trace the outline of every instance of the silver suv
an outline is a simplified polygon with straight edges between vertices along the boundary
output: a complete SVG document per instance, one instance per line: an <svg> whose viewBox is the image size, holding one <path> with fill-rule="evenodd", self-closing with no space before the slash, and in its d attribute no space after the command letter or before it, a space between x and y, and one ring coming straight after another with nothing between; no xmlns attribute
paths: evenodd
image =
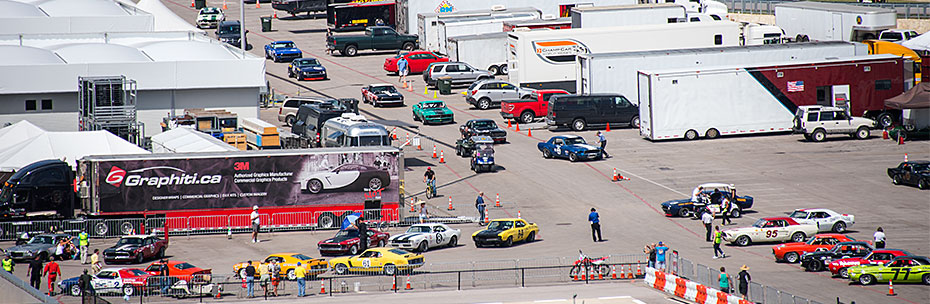
<svg viewBox="0 0 930 304"><path fill-rule="evenodd" d="M505 81L488 79L488 80L477 81L471 84L465 94L465 100L470 104L480 109L485 110L493 106L500 106L502 100L529 99L534 90L519 87Z"/></svg>
<svg viewBox="0 0 930 304"><path fill-rule="evenodd" d="M793 129L795 133L803 133L805 139L816 142L823 142L826 138L827 134L846 134L859 139L867 139L870 135L870 130L876 126L876 122L870 119L861 117L853 117L848 114L845 109L837 107L819 106L800 106L797 110L794 120L794 124Z"/></svg>
<svg viewBox="0 0 930 304"><path fill-rule="evenodd" d="M283 102L278 114L278 120L285 123L288 127L293 125L297 118L297 112L301 105L308 104L333 103L335 101L331 99L319 97L288 97Z"/></svg>
<svg viewBox="0 0 930 304"><path fill-rule="evenodd" d="M438 62L431 63L427 69L423 74L423 78L427 85L436 87L438 79L447 76L451 77L453 85L458 84L469 84L479 80L495 78L493 74L486 70L479 70L464 62Z"/></svg>

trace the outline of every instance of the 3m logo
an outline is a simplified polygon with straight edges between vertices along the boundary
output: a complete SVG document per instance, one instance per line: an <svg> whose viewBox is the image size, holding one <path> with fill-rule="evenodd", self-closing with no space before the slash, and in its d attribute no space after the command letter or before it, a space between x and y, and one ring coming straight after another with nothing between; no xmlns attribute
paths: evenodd
<svg viewBox="0 0 930 304"><path fill-rule="evenodd" d="M556 64L573 64L575 61L576 55L590 53L589 49L585 45L578 41L569 39L561 39L559 40L552 40L534 41L532 42L535 53L544 61Z"/></svg>
<svg viewBox="0 0 930 304"><path fill-rule="evenodd" d="M435 10L436 13L450 13L455 11L455 9L453 5L446 0L443 0L437 7Z"/></svg>
<svg viewBox="0 0 930 304"><path fill-rule="evenodd" d="M106 182L116 187L119 187L125 179L126 171L120 168L113 166L108 174L107 173Z"/></svg>

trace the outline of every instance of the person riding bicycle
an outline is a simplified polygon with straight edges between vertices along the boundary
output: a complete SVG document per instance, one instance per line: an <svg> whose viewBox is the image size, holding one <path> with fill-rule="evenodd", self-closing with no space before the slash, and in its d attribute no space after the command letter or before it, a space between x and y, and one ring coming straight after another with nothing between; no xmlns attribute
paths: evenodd
<svg viewBox="0 0 930 304"><path fill-rule="evenodd" d="M437 196L436 195L436 191L435 172L430 168L432 167L427 167L426 171L424 174L424 181L427 185L427 186L431 193L428 193L433 197Z"/></svg>

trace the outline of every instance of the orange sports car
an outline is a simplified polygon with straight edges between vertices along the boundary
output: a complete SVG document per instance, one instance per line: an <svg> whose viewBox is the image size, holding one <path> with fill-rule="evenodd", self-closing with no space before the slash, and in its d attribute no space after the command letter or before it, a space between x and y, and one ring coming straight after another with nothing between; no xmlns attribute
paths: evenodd
<svg viewBox="0 0 930 304"><path fill-rule="evenodd" d="M803 254L820 250L828 250L838 243L841 242L856 241L853 238L845 235L833 233L827 233L823 234L818 234L814 236L806 242L789 243L773 246L772 249L776 261L782 261L790 263L798 263Z"/></svg>
<svg viewBox="0 0 930 304"><path fill-rule="evenodd" d="M154 276L161 276L164 269L167 268L168 272L168 276L193 283L209 283L212 270L210 269L203 269L186 262L180 261L172 261L170 260L166 262L157 261L150 264L144 271Z"/></svg>

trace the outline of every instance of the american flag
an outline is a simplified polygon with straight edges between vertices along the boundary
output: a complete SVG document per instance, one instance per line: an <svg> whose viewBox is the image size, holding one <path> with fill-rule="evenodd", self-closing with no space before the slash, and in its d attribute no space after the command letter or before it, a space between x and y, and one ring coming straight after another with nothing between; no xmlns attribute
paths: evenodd
<svg viewBox="0 0 930 304"><path fill-rule="evenodd" d="M804 82L802 81L791 81L787 82L787 88L788 92L803 92L804 90Z"/></svg>

